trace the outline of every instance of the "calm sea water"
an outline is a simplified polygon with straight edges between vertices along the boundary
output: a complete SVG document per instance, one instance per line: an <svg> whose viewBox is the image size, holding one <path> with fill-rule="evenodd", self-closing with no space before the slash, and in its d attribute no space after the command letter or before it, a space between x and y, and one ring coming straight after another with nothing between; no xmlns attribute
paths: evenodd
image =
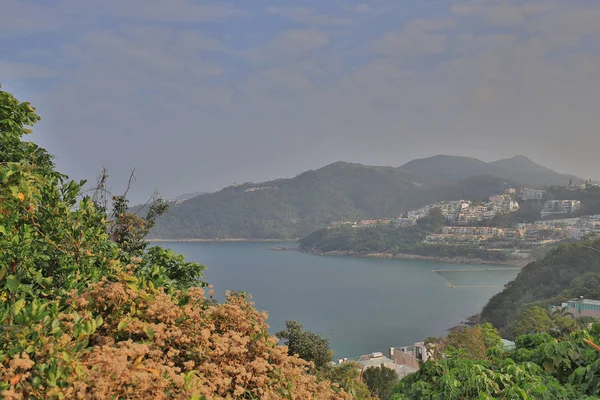
<svg viewBox="0 0 600 400"><path fill-rule="evenodd" d="M305 328L328 338L336 357L352 357L376 351L387 353L389 347L407 345L431 336L444 335L447 329L460 323L463 319L479 312L491 296L500 291L502 287L449 288L448 281L457 286L502 286L516 277L518 270L458 272L445 272L443 277L432 270L447 270L489 268L484 266L418 261L316 256L292 251L273 251L268 248L294 245L287 243L155 243L183 254L190 260L206 264L205 280L215 286L215 292L221 300L226 289L250 292L258 309L268 310L271 333L283 328L286 320L299 320Z"/></svg>

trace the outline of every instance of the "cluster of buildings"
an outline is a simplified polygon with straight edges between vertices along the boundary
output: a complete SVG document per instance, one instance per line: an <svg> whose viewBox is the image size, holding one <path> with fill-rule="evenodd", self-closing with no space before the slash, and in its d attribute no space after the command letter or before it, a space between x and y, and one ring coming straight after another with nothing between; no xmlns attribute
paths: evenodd
<svg viewBox="0 0 600 400"><path fill-rule="evenodd" d="M546 191L544 190L534 189L528 188L525 188L521 189L519 194L519 198L524 201L529 201L534 200L539 201L544 199L546 195Z"/></svg>
<svg viewBox="0 0 600 400"><path fill-rule="evenodd" d="M545 200L540 216L541 220L527 224L517 224L515 229L477 226L482 221L489 220L500 214L512 213L519 210L519 204L515 199L541 201L546 198L546 191L537 189L525 188L517 192L512 188L499 195L490 196L486 202L475 202L463 200L439 202L406 212L403 216L391 219L372 219L356 221L343 221L331 223L330 228L345 226L357 228L391 224L398 226L414 226L419 219L430 215L431 209L439 209L449 225L444 227L440 233L430 234L425 241L432 244L490 244L505 248L518 243L524 247L531 247L551 241L570 238L579 239L590 234L600 235L600 215L590 215L577 218L569 218L555 219L558 216L571 214L583 208L580 200ZM591 181L587 181L588 187Z"/></svg>
<svg viewBox="0 0 600 400"><path fill-rule="evenodd" d="M440 234L432 234L427 237L425 243L436 244L442 243L447 244L453 243L456 244L469 244L496 241L502 241L513 242L525 239L525 230L491 227L469 226L444 226Z"/></svg>
<svg viewBox="0 0 600 400"><path fill-rule="evenodd" d="M432 208L436 208L440 209L447 222L451 224L464 225L494 218L497 214L504 214L514 212L519 210L519 204L515 199L515 189L508 189L504 194L490 196L487 202L475 203L471 201L461 200L435 203L415 210L408 211L405 217L399 218L400 221L414 224L419 219L428 215Z"/></svg>
<svg viewBox="0 0 600 400"><path fill-rule="evenodd" d="M531 224L517 224L517 229L521 229L527 232L535 233L536 232L544 232L551 231L560 233L563 238L569 238L578 240L587 235L594 234L600 237L600 214L596 214L594 215L588 215L580 217L537 221Z"/></svg>
<svg viewBox="0 0 600 400"><path fill-rule="evenodd" d="M578 240L587 235L594 234L600 237L600 214L575 218L548 220L540 220L533 223L519 223L514 229L493 227L467 226L443 226L441 233L429 235L426 239L426 243L437 244L441 243L448 244L481 244L486 242L499 243L499 242L512 243L518 242L525 247L542 244L547 241L565 239L574 239Z"/></svg>
<svg viewBox="0 0 600 400"><path fill-rule="evenodd" d="M590 180L586 180L577 182L570 181L568 186L567 187L568 189L573 190L586 190L588 189L600 187L600 182L589 179Z"/></svg>

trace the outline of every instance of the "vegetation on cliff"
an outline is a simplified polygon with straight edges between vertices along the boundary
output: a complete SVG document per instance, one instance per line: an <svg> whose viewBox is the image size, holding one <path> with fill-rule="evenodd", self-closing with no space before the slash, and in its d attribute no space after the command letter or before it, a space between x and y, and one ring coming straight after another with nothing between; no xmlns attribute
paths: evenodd
<svg viewBox="0 0 600 400"><path fill-rule="evenodd" d="M561 245L541 260L531 263L522 269L516 279L508 283L503 291L492 297L481 313L483 320L490 322L504 334L511 336L514 324L521 313L527 309L536 306L546 309L550 306L580 296L593 299L600 299L600 239L589 239L584 241L567 243Z"/></svg>
<svg viewBox="0 0 600 400"><path fill-rule="evenodd" d="M504 349L497 331L488 324L480 326L469 327L442 340L431 340L427 343L435 359L423 363L419 371L404 378L394 390L394 400L421 399L442 399L447 400L470 399L510 399L539 400L570 399L577 400L598 398L600 394L600 348L595 344L600 342L600 327L597 323L592 329L573 332L557 339L546 333L523 335L518 338L514 349Z"/></svg>

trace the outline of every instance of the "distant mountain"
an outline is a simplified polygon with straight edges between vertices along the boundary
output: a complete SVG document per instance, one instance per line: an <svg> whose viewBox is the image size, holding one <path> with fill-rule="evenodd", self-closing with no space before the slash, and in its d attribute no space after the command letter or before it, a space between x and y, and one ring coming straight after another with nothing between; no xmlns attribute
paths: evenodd
<svg viewBox="0 0 600 400"><path fill-rule="evenodd" d="M407 172L391 167L375 167L342 162L338 162L317 170L307 171L292 179L283 179L255 184L249 183L228 187L216 193L201 195L172 207L168 214L160 218L153 232L153 236L163 238L247 238L252 239L293 238L303 236L335 220L363 218L386 215L401 194L423 189L418 178Z"/></svg>
<svg viewBox="0 0 600 400"><path fill-rule="evenodd" d="M577 183L583 179L573 175L562 174L534 162L526 156L519 155L512 158L500 160L489 163L490 166L500 169L504 173L508 174L506 176L524 184L536 182L538 186L563 185L568 184L570 180ZM498 172L496 176L500 176Z"/></svg>
<svg viewBox="0 0 600 400"><path fill-rule="evenodd" d="M568 184L570 180L577 181L581 179L571 175L559 173L538 164L523 155L488 163L474 158L439 155L432 157L414 160L400 167L400 169L407 171L427 180L432 184L442 184L462 180L475 175L488 175L510 180L519 184L533 186L540 188L551 185L561 185Z"/></svg>
<svg viewBox="0 0 600 400"><path fill-rule="evenodd" d="M472 158L448 156L437 156L410 162L398 168L370 166L355 163L337 162L316 170L307 171L291 179L280 179L268 182L233 185L215 193L203 194L172 205L168 214L160 218L152 233L155 238L184 239L225 239L229 238L272 239L297 238L323 227L333 221L396 216L404 211L440 200L477 199L501 192L508 187L542 187L546 185L568 183L569 179L580 179L558 173L537 164L521 156L489 163Z"/></svg>
<svg viewBox="0 0 600 400"><path fill-rule="evenodd" d="M482 175L491 173L488 163L474 158L442 155L435 156L411 161L401 166L400 169L414 174L429 182L431 184L443 184L462 180L474 175Z"/></svg>

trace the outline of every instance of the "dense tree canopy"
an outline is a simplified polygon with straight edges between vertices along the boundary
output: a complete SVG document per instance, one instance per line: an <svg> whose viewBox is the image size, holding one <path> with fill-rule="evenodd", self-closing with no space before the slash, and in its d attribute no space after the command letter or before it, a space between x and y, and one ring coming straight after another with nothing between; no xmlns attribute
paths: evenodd
<svg viewBox="0 0 600 400"><path fill-rule="evenodd" d="M330 348L328 339L316 334L304 330L301 324L296 321L286 321L286 329L276 333L276 337L280 339L288 348L289 355L297 355L301 358L314 364L316 369L321 369L331 363L333 358L333 353Z"/></svg>
<svg viewBox="0 0 600 400"><path fill-rule="evenodd" d="M514 350L504 351L488 347L486 358L473 358L474 350L477 354L482 343L473 343L474 348L467 345L464 349L446 348L443 359L425 362L419 371L404 378L394 390L396 400L413 399L451 400L456 399L521 399L528 400L549 399L570 399L577 400L598 398L600 394L600 348L596 345L600 340L600 328L598 324L591 330L575 332L559 341L546 333L520 336Z"/></svg>
<svg viewBox="0 0 600 400"><path fill-rule="evenodd" d="M383 366L378 367L370 367L364 370L362 374L363 380L373 395L382 400L387 400L391 398L394 388L399 380L395 370Z"/></svg>
<svg viewBox="0 0 600 400"><path fill-rule="evenodd" d="M513 330L514 335L519 336L525 334L530 334L548 332L552 327L552 321L546 310L538 306L534 306L524 311L519 317L515 323Z"/></svg>

